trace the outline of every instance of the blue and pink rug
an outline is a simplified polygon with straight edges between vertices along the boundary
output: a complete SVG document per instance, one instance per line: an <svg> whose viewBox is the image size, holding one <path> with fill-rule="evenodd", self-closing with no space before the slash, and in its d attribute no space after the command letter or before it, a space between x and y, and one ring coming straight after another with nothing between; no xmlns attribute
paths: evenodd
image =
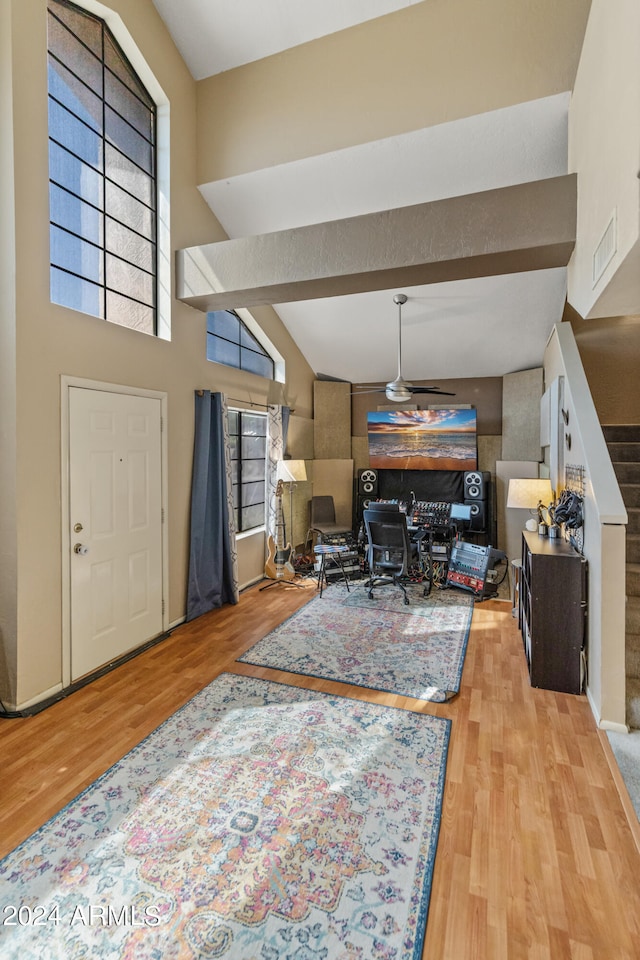
<svg viewBox="0 0 640 960"><path fill-rule="evenodd" d="M0 956L5 960L197 960L419 960L422 952L440 818L450 721L263 680L224 674L202 691L0 863Z"/></svg>
<svg viewBox="0 0 640 960"><path fill-rule="evenodd" d="M452 698L459 690L474 604L472 597L459 591L435 591L424 599L422 585L409 585L410 604L405 606L400 589L388 586L374 590L374 600L369 600L363 584L356 584L348 594L344 585L334 584L248 650L238 661L305 675L332 680L429 701L444 702Z"/></svg>

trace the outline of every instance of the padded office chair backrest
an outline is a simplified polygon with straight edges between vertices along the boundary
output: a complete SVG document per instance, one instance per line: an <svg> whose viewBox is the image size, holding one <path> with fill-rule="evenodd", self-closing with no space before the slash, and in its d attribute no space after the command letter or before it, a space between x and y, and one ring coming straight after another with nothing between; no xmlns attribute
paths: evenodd
<svg viewBox="0 0 640 960"><path fill-rule="evenodd" d="M406 516L398 510L386 510L366 509L363 513L368 542L368 562L371 570L383 569L388 571L392 569L399 573L407 574L412 551L407 525Z"/></svg>
<svg viewBox="0 0 640 960"><path fill-rule="evenodd" d="M314 529L325 524L335 524L336 520L334 503L332 495L325 495L321 496L313 496L311 499L310 526Z"/></svg>

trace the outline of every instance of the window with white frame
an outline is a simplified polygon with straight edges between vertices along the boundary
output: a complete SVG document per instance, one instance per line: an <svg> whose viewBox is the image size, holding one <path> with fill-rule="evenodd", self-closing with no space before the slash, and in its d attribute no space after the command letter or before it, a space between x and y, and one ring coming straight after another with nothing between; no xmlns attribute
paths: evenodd
<svg viewBox="0 0 640 960"><path fill-rule="evenodd" d="M241 319L234 311L212 311L207 314L207 359L246 371L274 380L275 370L274 360Z"/></svg>
<svg viewBox="0 0 640 960"><path fill-rule="evenodd" d="M49 175L50 179L50 286L51 301L150 334L157 334L156 106L105 22L66 0L48 0Z"/></svg>
<svg viewBox="0 0 640 960"><path fill-rule="evenodd" d="M268 417L264 414L231 409L228 413L228 427L231 452L232 484L236 531L239 533L263 526L265 522Z"/></svg>

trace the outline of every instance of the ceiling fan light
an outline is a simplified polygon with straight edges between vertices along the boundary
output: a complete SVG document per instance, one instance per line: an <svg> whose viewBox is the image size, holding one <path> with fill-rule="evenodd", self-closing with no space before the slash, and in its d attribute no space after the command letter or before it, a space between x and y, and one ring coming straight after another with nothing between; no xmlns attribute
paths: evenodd
<svg viewBox="0 0 640 960"><path fill-rule="evenodd" d="M409 402L412 397L411 391L404 386L396 386L388 385L385 392L387 399L396 402Z"/></svg>

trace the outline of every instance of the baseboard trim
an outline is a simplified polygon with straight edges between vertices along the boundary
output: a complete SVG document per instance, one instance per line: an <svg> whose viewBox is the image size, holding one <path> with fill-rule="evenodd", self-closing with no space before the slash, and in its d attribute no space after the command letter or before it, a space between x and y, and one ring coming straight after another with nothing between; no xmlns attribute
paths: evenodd
<svg viewBox="0 0 640 960"><path fill-rule="evenodd" d="M629 734L629 727L625 724L621 724L609 721L601 721L598 728L604 731L609 731L617 733L625 734Z"/></svg>
<svg viewBox="0 0 640 960"><path fill-rule="evenodd" d="M585 685L585 693L590 707L594 716L596 723L596 725L599 729L600 727L601 720L598 708L597 708L593 699L588 685Z"/></svg>
<svg viewBox="0 0 640 960"><path fill-rule="evenodd" d="M260 574L260 575L246 582L239 586L239 592L242 592L252 586L260 582L264 579L264 574Z"/></svg>
<svg viewBox="0 0 640 960"><path fill-rule="evenodd" d="M604 729L598 729L598 735L619 796L637 849L640 854L640 822L637 815L618 765L608 737Z"/></svg>
<svg viewBox="0 0 640 960"><path fill-rule="evenodd" d="M19 714L38 704L42 701L55 697L63 688L61 682L33 697L18 704L6 704L9 711Z"/></svg>
<svg viewBox="0 0 640 960"><path fill-rule="evenodd" d="M587 699L595 719L598 730L609 730L613 732L628 734L630 729L625 724L621 724L613 721L603 720L592 696L589 687L586 686L585 691Z"/></svg>
<svg viewBox="0 0 640 960"><path fill-rule="evenodd" d="M79 690L88 684L125 663L168 638L171 631L166 631L90 673L65 687L60 683L29 701L20 704L15 710L0 712L0 719L13 719L33 716Z"/></svg>

